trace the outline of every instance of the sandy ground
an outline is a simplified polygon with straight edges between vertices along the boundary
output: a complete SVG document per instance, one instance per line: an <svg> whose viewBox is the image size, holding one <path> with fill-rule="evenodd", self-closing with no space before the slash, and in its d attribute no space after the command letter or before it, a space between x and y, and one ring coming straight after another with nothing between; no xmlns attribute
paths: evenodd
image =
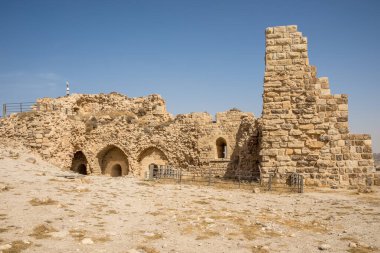
<svg viewBox="0 0 380 253"><path fill-rule="evenodd" d="M61 171L25 150L10 149L0 145L0 252L127 252L131 253L142 252L150 253L161 252L341 252L380 252L380 196L376 188L374 193L358 194L357 190L328 189L301 194L293 193L256 193L246 190L230 190L204 186L167 184L142 181L132 178L113 178L102 176L87 176L83 178L68 179L62 176L76 174Z"/></svg>

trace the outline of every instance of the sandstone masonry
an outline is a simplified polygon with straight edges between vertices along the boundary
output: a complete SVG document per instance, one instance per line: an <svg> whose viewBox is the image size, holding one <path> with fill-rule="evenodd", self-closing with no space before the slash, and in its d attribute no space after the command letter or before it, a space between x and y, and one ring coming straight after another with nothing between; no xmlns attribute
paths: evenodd
<svg viewBox="0 0 380 253"><path fill-rule="evenodd" d="M263 109L261 128L262 137L261 142L261 165L264 173L275 171L284 176L286 172L296 172L304 174L307 178L307 184L349 183L354 184L359 183L368 174L373 172L374 164L372 155L371 140L370 135L355 135L349 133L348 124L348 100L347 95L331 95L329 85L328 78L324 77L317 78L316 68L309 65L307 38L297 31L296 25L266 28L266 64L264 80Z"/></svg>
<svg viewBox="0 0 380 253"><path fill-rule="evenodd" d="M149 165L170 165L200 174L212 167L215 176L228 178L243 177L256 177L264 182L270 173L276 173L281 180L286 180L289 173L296 172L305 175L307 185L351 184L361 184L369 177L373 177L374 169L370 136L350 134L348 128L348 95L331 95L328 79L323 77L317 78L315 67L309 65L307 39L298 31L296 26L280 26L266 29L266 64L264 80L263 109L262 117L257 120L252 113L246 113L235 109L225 112L217 113L215 121L209 113L180 114L174 117L166 111L165 101L158 95L150 95L146 97L132 98L116 93L92 95L75 94L71 96L54 99L50 98L39 99L32 112L14 114L0 120L0 133L3 139L12 139L20 142L39 153L46 159L65 169L70 169L83 174L107 174L113 176L131 175L142 178L146 177Z"/></svg>

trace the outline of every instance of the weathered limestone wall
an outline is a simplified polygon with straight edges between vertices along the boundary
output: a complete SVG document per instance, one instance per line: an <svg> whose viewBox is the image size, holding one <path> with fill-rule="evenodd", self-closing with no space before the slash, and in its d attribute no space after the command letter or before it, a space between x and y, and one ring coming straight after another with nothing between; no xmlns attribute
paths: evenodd
<svg viewBox="0 0 380 253"><path fill-rule="evenodd" d="M80 166L85 166L88 173L117 175L116 169L121 170L121 175L129 174L139 177L144 177L151 163L158 165L171 165L187 169L191 167L205 168L215 161L219 162L219 176L226 176L231 163L231 158L237 148L236 135L240 132L245 132L240 129L240 122L246 118L250 118L249 122L254 123L255 119L251 113L244 113L236 110L218 114L217 118L224 119L214 122L208 113L196 113L180 115L174 118L166 112L165 102L158 94L140 98L129 98L119 94L85 95L76 94L72 96L55 99L42 99L38 101L42 110L14 115L0 121L0 134L16 140L36 151L60 167L77 171ZM224 158L217 158L216 143L217 138L224 138L226 142L228 155ZM86 157L74 158L79 151ZM120 168L114 166L119 164Z"/></svg>
<svg viewBox="0 0 380 253"><path fill-rule="evenodd" d="M296 172L304 174L307 178L306 184L317 184L352 183L363 180L367 174L373 170L373 162L370 135L350 135L348 127L348 102L347 95L331 95L327 78L318 78L316 74L316 68L309 65L307 38L297 31L297 26L270 27L266 31L266 64L264 82L261 151L261 163L263 174L276 171L283 176L289 172Z"/></svg>

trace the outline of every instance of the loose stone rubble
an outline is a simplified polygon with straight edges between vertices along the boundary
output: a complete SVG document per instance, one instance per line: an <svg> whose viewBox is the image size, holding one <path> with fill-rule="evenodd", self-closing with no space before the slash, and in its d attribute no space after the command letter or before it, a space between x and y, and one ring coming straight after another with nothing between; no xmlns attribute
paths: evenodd
<svg viewBox="0 0 380 253"><path fill-rule="evenodd" d="M64 169L71 170L84 174L107 174L113 176L121 176L130 175L141 178L147 177L149 165L168 165L201 174L212 167L215 176L231 178L243 175L252 175L266 182L270 173L276 173L284 182L291 171L304 175L306 185L334 185L363 184L371 177L376 184L380 184L379 177L375 174L370 135L363 134L350 134L348 128L348 95L330 95L328 78L316 76L316 68L309 65L307 40L295 25L266 28L266 63L264 80L263 111L261 118L256 118L253 114L234 109L224 112L217 113L215 119L208 113L181 114L174 117L166 111L165 101L157 94L144 97L132 98L116 93L91 95L79 94L53 99L47 98L38 99L33 111L15 114L0 120L0 135L4 140L9 139L19 142L42 155L46 159Z"/></svg>

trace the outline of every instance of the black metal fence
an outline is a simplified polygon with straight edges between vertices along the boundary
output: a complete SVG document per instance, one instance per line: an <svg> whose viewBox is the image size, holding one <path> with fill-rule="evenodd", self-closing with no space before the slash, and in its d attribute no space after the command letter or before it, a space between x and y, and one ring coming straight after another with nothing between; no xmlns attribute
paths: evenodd
<svg viewBox="0 0 380 253"><path fill-rule="evenodd" d="M35 106L35 103L31 102L23 102L21 103L11 103L3 104L2 116L4 117L13 113L27 112L32 111Z"/></svg>
<svg viewBox="0 0 380 253"><path fill-rule="evenodd" d="M303 176L297 173L286 174L286 183L280 180L276 180L275 174L268 174L269 177L264 180L260 177L260 173L252 171L247 173L246 171L236 171L234 175L229 177L220 176L220 170L211 168L203 169L197 168L196 172L180 168L176 168L169 166L160 166L150 165L147 177L148 180L169 181L181 184L193 184L207 186L214 186L224 188L231 188L248 189L252 190L258 188L264 191L282 191L302 193L304 192L304 180Z"/></svg>
<svg viewBox="0 0 380 253"><path fill-rule="evenodd" d="M62 106L58 106L53 104L42 103L28 102L22 102L20 103L9 103L3 104L2 113L2 117L4 117L8 116L13 113L20 113L34 111L61 111L67 114L73 113L67 108L63 108Z"/></svg>
<svg viewBox="0 0 380 253"><path fill-rule="evenodd" d="M296 173L288 173L283 176L281 180L278 175L278 174L273 173L268 175L267 180L265 180L262 184L263 187L269 191L278 191L285 190L293 192L302 193L304 192L304 176L300 174Z"/></svg>
<svg viewBox="0 0 380 253"><path fill-rule="evenodd" d="M225 177L220 174L220 169L211 169L213 168L201 169L199 168L191 170L187 170L180 168L176 168L169 166L150 166L147 178L149 180L168 181L175 182L179 184L192 184L208 186L216 186L226 188L249 188L260 187L259 173L252 173L249 175L237 172L234 177Z"/></svg>

